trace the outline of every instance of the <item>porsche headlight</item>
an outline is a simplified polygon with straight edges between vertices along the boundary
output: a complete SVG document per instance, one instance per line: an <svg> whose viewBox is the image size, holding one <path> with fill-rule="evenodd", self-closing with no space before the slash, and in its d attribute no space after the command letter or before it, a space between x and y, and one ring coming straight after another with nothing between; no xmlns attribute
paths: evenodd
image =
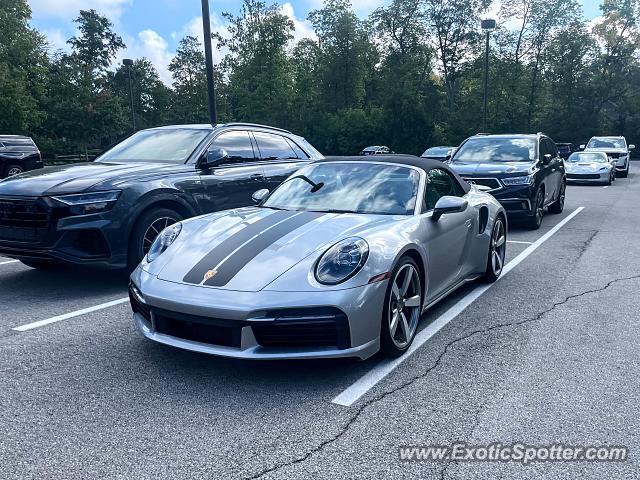
<svg viewBox="0 0 640 480"><path fill-rule="evenodd" d="M365 263L368 256L369 250L367 242L363 239L359 237L348 237L329 248L321 257L317 264L315 271L316 278L320 283L330 285L338 284L350 278L358 272Z"/></svg>
<svg viewBox="0 0 640 480"><path fill-rule="evenodd" d="M55 196L51 198L68 206L71 213L77 215L103 212L111 209L117 200L121 192L120 190L113 190L109 191L104 191Z"/></svg>
<svg viewBox="0 0 640 480"><path fill-rule="evenodd" d="M180 222L178 222L167 227L161 231L152 244L148 253L147 254L147 262L152 262L166 250L176 239L181 231L182 226Z"/></svg>

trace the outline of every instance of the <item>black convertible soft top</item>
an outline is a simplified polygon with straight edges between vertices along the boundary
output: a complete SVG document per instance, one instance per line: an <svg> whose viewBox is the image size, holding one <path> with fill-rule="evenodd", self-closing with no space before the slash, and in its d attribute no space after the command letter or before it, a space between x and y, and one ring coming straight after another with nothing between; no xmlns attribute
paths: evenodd
<svg viewBox="0 0 640 480"><path fill-rule="evenodd" d="M317 163L352 161L356 161L366 163L374 163L372 162L382 163L399 164L413 166L422 169L427 173L431 170L436 168L445 170L456 178L466 193L471 189L470 185L465 181L445 163L442 161L403 154L393 154L389 155L361 156L333 156L317 161Z"/></svg>

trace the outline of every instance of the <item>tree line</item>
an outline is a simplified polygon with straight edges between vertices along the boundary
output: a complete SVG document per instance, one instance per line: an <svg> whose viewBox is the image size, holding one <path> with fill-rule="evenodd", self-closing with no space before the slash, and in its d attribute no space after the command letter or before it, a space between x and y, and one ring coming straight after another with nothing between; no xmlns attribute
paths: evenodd
<svg viewBox="0 0 640 480"><path fill-rule="evenodd" d="M316 38L304 38L294 43L294 24L278 5L256 0L244 0L238 13L224 13L228 32L213 34L214 46L227 53L214 68L219 121L246 121L279 126L304 136L325 154L354 154L368 144L384 144L399 152L419 154L429 145L454 145L482 129L484 35L479 26L491 4L490 0L395 0L361 20L347 0L329 0L307 16ZM491 133L544 131L557 141L579 143L596 134L619 134L634 140L640 129L640 0L603 0L600 17L594 22L585 21L578 0L502 0L497 20L499 28L491 34L489 84L488 129ZM68 50L49 53L45 37L29 25L31 12L26 0L0 0L0 133L32 135L46 156L102 149L131 132L126 66L113 66L117 52L126 47L108 19L93 10L81 10L75 21L78 33L67 41ZM138 129L172 123L208 122L204 49L195 37L183 37L170 64L172 85L163 84L154 66L145 58L135 59L132 69L134 110Z"/></svg>

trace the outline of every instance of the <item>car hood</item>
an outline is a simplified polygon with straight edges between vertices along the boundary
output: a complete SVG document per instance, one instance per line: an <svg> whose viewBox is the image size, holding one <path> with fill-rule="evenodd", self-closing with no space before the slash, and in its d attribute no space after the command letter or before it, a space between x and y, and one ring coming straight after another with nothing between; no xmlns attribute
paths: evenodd
<svg viewBox="0 0 640 480"><path fill-rule="evenodd" d="M242 291L258 291L263 289L298 263L315 253L314 259L336 242L353 235L363 235L365 231L392 222L394 217L378 215L334 214L307 212L277 211L265 208L249 207L203 216L184 222L182 230L174 244L152 263L143 263L142 267L162 280L214 289L222 289Z"/></svg>
<svg viewBox="0 0 640 480"><path fill-rule="evenodd" d="M449 164L452 169L461 176L472 176L474 177L495 176L526 175L532 172L534 164L530 162L484 162L484 163L456 161Z"/></svg>
<svg viewBox="0 0 640 480"><path fill-rule="evenodd" d="M169 170L175 170L177 166L173 164L145 163L133 163L129 164L92 162L80 164L72 164L60 166L52 166L30 171L17 176L8 178L0 181L0 195L35 196L83 192L93 187L100 185L100 189L116 188L118 184L131 178L147 174L159 173Z"/></svg>

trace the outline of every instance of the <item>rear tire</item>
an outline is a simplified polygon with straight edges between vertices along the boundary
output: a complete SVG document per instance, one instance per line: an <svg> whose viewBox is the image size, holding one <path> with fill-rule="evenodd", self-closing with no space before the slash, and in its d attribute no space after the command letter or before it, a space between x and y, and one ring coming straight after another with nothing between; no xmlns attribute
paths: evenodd
<svg viewBox="0 0 640 480"><path fill-rule="evenodd" d="M17 175L24 172L25 171L23 167L19 165L14 164L10 164L5 168L4 175L5 177L9 177Z"/></svg>
<svg viewBox="0 0 640 480"><path fill-rule="evenodd" d="M131 234L129 242L127 256L128 256L127 267L129 272L133 271L141 261L148 251L158 234L166 227L183 219L182 215L175 211L167 208L156 208L143 213L136 223Z"/></svg>
<svg viewBox="0 0 640 480"><path fill-rule="evenodd" d="M420 276L420 271L412 257L404 256L398 262L391 273L382 314L380 334L381 344L381 352L387 357L398 357L405 353L411 345L416 333L422 310L422 280Z"/></svg>

